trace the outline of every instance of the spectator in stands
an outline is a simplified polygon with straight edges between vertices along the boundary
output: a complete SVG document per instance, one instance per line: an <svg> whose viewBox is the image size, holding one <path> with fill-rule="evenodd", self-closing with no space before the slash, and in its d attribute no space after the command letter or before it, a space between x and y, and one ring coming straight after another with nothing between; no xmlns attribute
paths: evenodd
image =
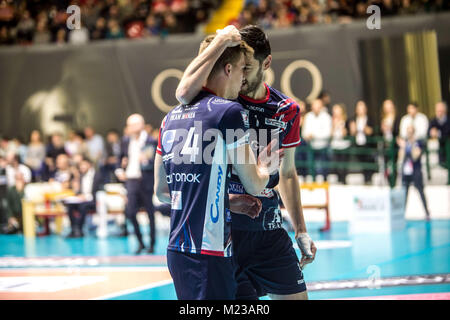
<svg viewBox="0 0 450 320"><path fill-rule="evenodd" d="M57 30L56 34L56 38L55 43L59 45L64 44L67 42L67 33L65 29L63 28L61 28Z"/></svg>
<svg viewBox="0 0 450 320"><path fill-rule="evenodd" d="M32 42L35 27L35 23L33 19L31 18L29 10L25 10L22 14L16 28L17 36L17 40L19 44L31 44Z"/></svg>
<svg viewBox="0 0 450 320"><path fill-rule="evenodd" d="M450 137L450 123L448 119L448 115L447 104L442 101L435 104L435 117L430 121L429 136L432 139L437 139L439 142L439 161L440 165L447 168L446 149L446 143L450 143L449 139Z"/></svg>
<svg viewBox="0 0 450 320"><path fill-rule="evenodd" d="M335 170L333 170L338 176L338 181L341 183L346 184L346 177L347 173L346 162L348 161L349 157L346 151L350 146L351 142L346 138L348 133L348 124L347 120L346 107L342 104L335 104L332 108L332 133L331 146L333 154L333 161L335 164Z"/></svg>
<svg viewBox="0 0 450 320"><path fill-rule="evenodd" d="M14 43L13 36L12 38L11 33L7 26L0 26L0 45L10 45Z"/></svg>
<svg viewBox="0 0 450 320"><path fill-rule="evenodd" d="M105 39L106 37L107 28L106 27L106 21L104 17L98 17L96 21L95 26L91 32L90 36L91 40L98 40Z"/></svg>
<svg viewBox="0 0 450 320"><path fill-rule="evenodd" d="M5 158L7 153L9 141L8 137L4 136L1 136L0 139L0 156L4 158Z"/></svg>
<svg viewBox="0 0 450 320"><path fill-rule="evenodd" d="M44 18L41 18L37 21L36 30L34 34L33 41L33 43L38 44L43 44L51 42L51 34L49 30L48 29L48 21L46 16L42 17Z"/></svg>
<svg viewBox="0 0 450 320"><path fill-rule="evenodd" d="M402 183L406 190L406 194L405 203L407 203L408 190L411 183L413 183L419 193L426 215L427 220L429 220L430 216L424 191L424 184L423 180L421 158L424 148L424 141L416 138L415 128L412 124L406 128L406 139L399 139L399 144L400 148L399 153L399 158L402 165Z"/></svg>
<svg viewBox="0 0 450 320"><path fill-rule="evenodd" d="M56 168L56 158L61 154L66 154L64 146L64 142L63 137L61 133L55 133L50 136L50 143L47 145L46 150L45 166L44 167L43 180L47 181L50 177L54 176Z"/></svg>
<svg viewBox="0 0 450 320"><path fill-rule="evenodd" d="M55 171L53 176L48 180L51 181L55 181L61 183L63 189L69 189L70 187L70 182L72 178L76 173L74 175L74 171L73 169L70 165L70 160L67 154L63 153L65 154L59 154L56 159L56 171Z"/></svg>
<svg viewBox="0 0 450 320"><path fill-rule="evenodd" d="M395 106L392 100L388 99L383 102L382 109L381 130L385 143L385 147L390 153L385 154L384 160L386 164L386 170L385 174L389 179L390 185L393 187L395 184L397 177L398 146L396 142L399 133L400 119L397 115Z"/></svg>
<svg viewBox="0 0 450 320"><path fill-rule="evenodd" d="M154 180L154 159L157 145L157 141L147 134L145 130L145 122L143 117L139 114L133 114L127 118L127 133L129 136L124 139L121 151L121 165L123 170L117 169L116 174L120 180L125 181L127 192L128 200L126 208L126 217L132 222L139 245L136 254L140 254L145 248L137 219L137 215L140 205L144 206L148 214L150 225L150 245L147 251L149 253L153 253L156 240L154 210L152 199Z"/></svg>
<svg viewBox="0 0 450 320"><path fill-rule="evenodd" d="M79 166L79 170L74 171L71 181L72 190L76 193L76 197L70 197L64 202L67 207L71 226L71 231L68 237L71 238L75 238L84 237L83 228L86 216L89 211L96 210L96 194L101 188L103 183L100 173L96 171L92 164L91 160L87 158L83 158Z"/></svg>
<svg viewBox="0 0 450 320"><path fill-rule="evenodd" d="M6 169L7 181L8 187L14 187L16 183L16 176L20 173L24 179L25 183L30 183L32 178L32 174L30 169L25 165L21 163L20 164L20 159L19 155L13 153L9 153L6 158L8 165L7 164Z"/></svg>
<svg viewBox="0 0 450 320"><path fill-rule="evenodd" d="M158 23L154 14L149 14L146 19L145 23L145 27L143 33L144 37L150 37L159 35L161 31Z"/></svg>
<svg viewBox="0 0 450 320"><path fill-rule="evenodd" d="M20 162L23 163L27 152L27 145L24 144L23 141L22 137L18 136L17 136L12 139L12 143L14 143L15 147L15 152L18 156L19 155Z"/></svg>
<svg viewBox="0 0 450 320"><path fill-rule="evenodd" d="M92 127L86 127L84 130L85 140L86 138L87 155L96 166L100 160L101 161L103 157L104 153L104 144L102 136L96 133Z"/></svg>
<svg viewBox="0 0 450 320"><path fill-rule="evenodd" d="M297 161L302 163L301 165L297 166L297 172L299 176L306 177L308 173L307 167L306 166L306 162L308 158L307 143L303 137L302 135L302 131L300 131L301 144L297 147L296 152L295 158L297 163ZM303 128L304 119L307 112L307 106L305 102L303 101L299 101L298 106L299 104L301 118L300 116L300 128Z"/></svg>
<svg viewBox="0 0 450 320"><path fill-rule="evenodd" d="M17 154L18 152L18 146L14 140L7 136L2 136L2 138L0 140L0 154L6 157L11 154Z"/></svg>
<svg viewBox="0 0 450 320"><path fill-rule="evenodd" d="M350 120L349 125L349 131L350 135L354 137L356 146L360 148L370 148L373 144L368 141L368 137L372 136L374 131L373 128L373 123L368 115L368 111L365 101L359 100L356 105L355 110L355 117ZM369 184L371 180L374 170L366 167L375 162L374 156L367 151L357 155L357 159L362 165L364 167L362 171L363 172L365 184Z"/></svg>
<svg viewBox="0 0 450 320"><path fill-rule="evenodd" d="M34 181L39 181L41 180L44 168L44 164L46 153L45 145L43 143L41 139L41 135L39 131L33 130L30 136L30 140L24 162L32 171L32 176Z"/></svg>
<svg viewBox="0 0 450 320"><path fill-rule="evenodd" d="M84 139L84 133L77 131L71 130L68 135L68 140L64 142L66 143L64 145L66 153L71 157L75 156L76 155L86 155L87 151L87 148L86 143Z"/></svg>
<svg viewBox="0 0 450 320"><path fill-rule="evenodd" d="M332 126L332 121L331 117L324 107L322 100L317 99L312 102L311 111L306 114L303 125L302 132L302 136L311 147L313 151L313 155L316 173L323 176L324 180L327 181L328 170L323 162L328 161L328 147L330 142Z"/></svg>
<svg viewBox="0 0 450 320"><path fill-rule="evenodd" d="M382 108L381 131L386 142L396 141L395 140L399 133L400 120L397 115L395 106L392 100L388 99L383 102Z"/></svg>
<svg viewBox="0 0 450 320"><path fill-rule="evenodd" d="M318 99L322 100L323 104L327 111L331 114L332 111L331 100L330 94L326 90L322 90L319 95L318 98Z"/></svg>
<svg viewBox="0 0 450 320"><path fill-rule="evenodd" d="M10 234L14 234L20 232L22 232L23 228L22 223L22 200L24 196L24 190L25 186L29 181L27 182L22 171L16 171L14 178L14 185L9 187L7 191L7 195L6 199L7 203L6 207L7 209L7 216L8 220L6 229L3 233Z"/></svg>
<svg viewBox="0 0 450 320"><path fill-rule="evenodd" d="M402 139L407 139L407 131L409 126L414 126L414 130L417 140L421 140L426 141L428 134L428 128L429 124L427 116L424 114L419 112L418 104L414 102L410 102L407 107L407 114L402 117L400 121L400 128L399 134Z"/></svg>
<svg viewBox="0 0 450 320"><path fill-rule="evenodd" d="M4 233L6 228L8 224L8 219L7 196L8 186L7 183L7 177L6 170L7 162L5 158L1 153L0 155L0 233Z"/></svg>
<svg viewBox="0 0 450 320"><path fill-rule="evenodd" d="M112 19L108 21L108 28L106 34L106 39L120 39L125 37L125 35L118 21L114 19Z"/></svg>
<svg viewBox="0 0 450 320"><path fill-rule="evenodd" d="M118 131L114 129L108 131L106 138L105 159L104 165L102 169L103 173L103 178L105 183L116 182L116 178L115 177L114 172L119 166L119 161L121 153L121 146L120 135Z"/></svg>

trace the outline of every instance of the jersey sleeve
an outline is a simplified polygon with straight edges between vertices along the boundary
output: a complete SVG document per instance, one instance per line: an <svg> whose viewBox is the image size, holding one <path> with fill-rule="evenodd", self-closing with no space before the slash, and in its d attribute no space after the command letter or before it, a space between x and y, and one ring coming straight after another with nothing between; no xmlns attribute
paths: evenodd
<svg viewBox="0 0 450 320"><path fill-rule="evenodd" d="M298 146L301 142L300 133L300 107L296 104L295 104L291 107L291 111L293 114L293 118L291 121L292 125L288 126L288 131L282 142L282 147L285 148L290 148Z"/></svg>
<svg viewBox="0 0 450 320"><path fill-rule="evenodd" d="M230 106L224 114L219 125L219 127L227 145L227 149L233 149L249 143L249 134L247 130L248 117L248 113L244 110L240 104L237 103Z"/></svg>
<svg viewBox="0 0 450 320"><path fill-rule="evenodd" d="M159 131L158 141L156 151L157 154L162 155L161 137L162 130L163 130L165 125L166 117L163 118Z"/></svg>

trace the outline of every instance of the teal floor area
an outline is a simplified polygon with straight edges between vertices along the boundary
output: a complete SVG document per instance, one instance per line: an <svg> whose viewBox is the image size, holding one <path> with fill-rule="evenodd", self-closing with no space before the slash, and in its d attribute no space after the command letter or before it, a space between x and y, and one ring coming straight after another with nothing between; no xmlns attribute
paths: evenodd
<svg viewBox="0 0 450 320"><path fill-rule="evenodd" d="M308 230L318 249L315 261L304 269L304 276L307 284L321 281L360 280L406 276L450 274L450 220L434 220L432 221L408 221L404 229L390 233L355 235L349 233L348 222L334 222L329 232L319 232L321 225L316 223L308 223ZM29 258L60 257L131 257L138 244L132 234L127 237L110 236L104 239L100 239L91 234L81 239L69 239L56 235L27 240L21 235L0 235L0 258L24 257ZM450 283L443 284L401 285L389 287L336 290L316 290L308 292L310 299L333 299L393 295L400 295L450 292ZM144 290L129 293L111 298L112 299L165 300L176 299L173 284L170 283ZM147 262L146 266L165 266L164 257L166 252L167 234L159 233L154 256L161 258ZM105 266L114 266L114 258L110 263L106 262ZM135 264L127 262L127 266L137 266ZM0 263L0 269L8 267ZM143 239L148 243L148 235ZM300 252L297 248L296 253L300 256ZM290 232L292 239L294 234Z"/></svg>

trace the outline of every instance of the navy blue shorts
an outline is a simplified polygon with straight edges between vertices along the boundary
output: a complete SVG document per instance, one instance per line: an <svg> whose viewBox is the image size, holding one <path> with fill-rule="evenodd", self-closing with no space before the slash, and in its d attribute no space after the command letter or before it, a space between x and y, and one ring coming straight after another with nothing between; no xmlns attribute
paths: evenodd
<svg viewBox="0 0 450 320"><path fill-rule="evenodd" d="M169 270L173 280L178 300L234 300L236 293L236 283L234 277L234 271L235 269L232 257L221 257L202 254L196 254L167 250L167 262Z"/></svg>
<svg viewBox="0 0 450 320"><path fill-rule="evenodd" d="M292 244L292 240L284 229L278 229L267 231L248 231L232 230L233 244L233 255L236 267L235 275L238 287L236 295L236 299L245 300L254 300L269 293L281 295L295 294L306 290L303 274L299 266L299 260Z"/></svg>

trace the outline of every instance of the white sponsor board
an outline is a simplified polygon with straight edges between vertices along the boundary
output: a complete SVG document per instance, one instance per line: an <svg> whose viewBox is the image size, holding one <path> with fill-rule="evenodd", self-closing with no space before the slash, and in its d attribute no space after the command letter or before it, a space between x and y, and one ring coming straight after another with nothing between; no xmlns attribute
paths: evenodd
<svg viewBox="0 0 450 320"><path fill-rule="evenodd" d="M395 230L399 230L405 227L405 190L401 188L391 190L384 188L378 188L374 187L368 192L362 190L353 194L352 218L350 224L350 231L352 234L363 233L368 233L387 232Z"/></svg>

